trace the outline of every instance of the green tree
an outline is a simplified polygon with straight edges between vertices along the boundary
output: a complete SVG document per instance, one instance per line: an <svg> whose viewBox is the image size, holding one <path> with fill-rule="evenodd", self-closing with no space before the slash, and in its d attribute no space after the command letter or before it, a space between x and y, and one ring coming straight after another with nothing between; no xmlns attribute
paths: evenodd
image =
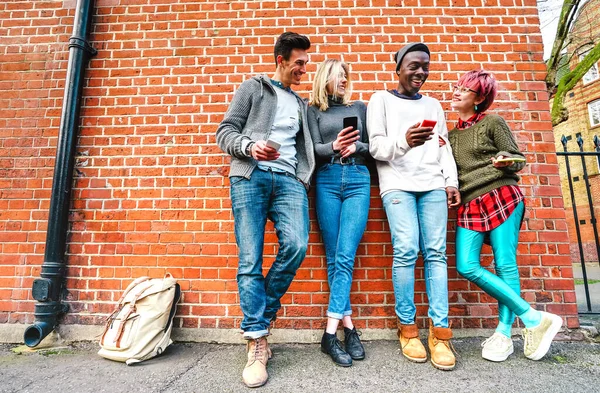
<svg viewBox="0 0 600 393"><path fill-rule="evenodd" d="M558 22L558 26L550 57L547 62L547 70L546 83L548 90L553 98L553 103L551 111L552 124L555 126L568 119L568 112L563 104L566 93L574 87L600 58L600 40L594 41L594 37L574 37L570 34L573 26L578 17L580 8L585 2L581 0L564 0L561 10ZM583 59L580 60L575 68L561 75L560 79L557 82L557 77L558 71L561 65L561 59L568 45L575 46L571 53L566 54L570 57L577 54L580 49L584 47L591 47Z"/></svg>

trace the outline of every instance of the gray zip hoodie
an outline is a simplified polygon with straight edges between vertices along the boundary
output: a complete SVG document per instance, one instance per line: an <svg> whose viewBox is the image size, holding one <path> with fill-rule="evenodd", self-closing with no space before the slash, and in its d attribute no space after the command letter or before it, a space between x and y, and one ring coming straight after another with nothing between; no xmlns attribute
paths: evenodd
<svg viewBox="0 0 600 393"><path fill-rule="evenodd" d="M257 166L257 161L250 157L246 156L243 150L250 141L268 140L277 108L277 95L269 77L265 75L259 75L251 78L242 83L236 92L228 109L216 132L217 144L223 151L231 156L230 176L241 176L249 179L253 171ZM293 93L297 98L301 112L301 128L296 137L296 157L298 161L296 172L296 177L308 188L311 176L315 166L315 161L312 141L307 122L307 104L301 97Z"/></svg>

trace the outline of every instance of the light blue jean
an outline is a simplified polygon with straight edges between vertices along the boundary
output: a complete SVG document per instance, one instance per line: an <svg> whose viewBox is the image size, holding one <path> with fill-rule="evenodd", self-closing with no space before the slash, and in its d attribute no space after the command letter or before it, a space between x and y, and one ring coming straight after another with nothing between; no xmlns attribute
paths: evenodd
<svg viewBox="0 0 600 393"><path fill-rule="evenodd" d="M231 177L231 197L236 241L239 249L239 255L237 279L241 308L244 316L241 326L245 338L257 338L267 335L269 326L281 306L280 299L288 289L306 253L309 228L308 203L306 189L296 178L289 174L255 169L249 180L242 177ZM264 238L265 226L268 217L274 224L279 243L279 251L266 277L262 274Z"/></svg>
<svg viewBox="0 0 600 393"><path fill-rule="evenodd" d="M325 246L330 293L327 314L330 318L339 319L352 314L350 302L350 295L355 255L366 226L368 216L370 200L370 176L367 166L360 165L325 164L318 169L316 176L316 207L317 217Z"/></svg>
<svg viewBox="0 0 600 393"><path fill-rule="evenodd" d="M383 196L383 204L387 215L392 237L393 255L392 277L396 302L395 309L397 316L402 324L415 324L416 309L414 299L414 285L415 277L414 272L419 249L423 257L427 295L429 302L428 315L436 327L448 327L448 293L446 247L447 219L448 215L446 190L439 189L425 192L392 191Z"/></svg>
<svg viewBox="0 0 600 393"><path fill-rule="evenodd" d="M529 310L530 306L525 300L520 297L520 288L519 275L516 258L519 233L525 204L521 202L515 209L505 222L490 232L490 240L494 258L496 275L481 267L480 260L480 255L485 233L458 227L456 234L456 255L457 271L467 279L477 285L488 294L498 300L499 306L499 321L509 326L513 325L515 314L519 315Z"/></svg>

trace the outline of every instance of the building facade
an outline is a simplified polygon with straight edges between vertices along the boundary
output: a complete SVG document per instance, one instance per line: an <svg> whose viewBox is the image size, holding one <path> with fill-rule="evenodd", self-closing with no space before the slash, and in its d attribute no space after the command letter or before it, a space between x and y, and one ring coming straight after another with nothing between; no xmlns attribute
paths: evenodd
<svg viewBox="0 0 600 393"><path fill-rule="evenodd" d="M144 275L161 277L168 272L178 279L184 292L174 325L190 339L206 339L212 331L236 331L242 319L236 285L237 252L228 190L228 158L215 145L215 131L238 85L253 74L274 72L273 45L277 36L288 29L308 36L312 42L308 72L297 93L308 99L316 64L329 57L341 58L352 66L355 98L367 102L374 91L396 87L393 54L407 42L423 41L432 49L432 66L424 92L441 100L451 125L457 118L450 110L451 88L463 72L482 67L494 72L501 86L497 101L490 110L505 117L529 163L521 176L528 207L518 249L523 296L537 308L563 315L569 328L578 327L578 321L567 230L546 89L541 37L535 0L387 0L223 1L203 0L157 1L149 0L97 0L90 43L99 51L88 66L83 94L68 242L67 303L72 307L62 322L68 326L100 326L131 279ZM75 1L13 1L0 3L0 325L5 330L33 322L32 281L39 276L44 251L50 194ZM368 226L357 256L352 293L355 324L367 332L392 332L396 325L391 277L392 248L384 210L374 180ZM284 300L276 325L279 331L309 332L323 327L328 296L326 262L314 211L311 191L311 227L308 254ZM454 268L454 219L448 225L450 309L453 328L488 328L496 325L497 303L459 275ZM424 326L427 306L422 262L418 262L416 290L419 326ZM265 240L265 266L271 265L278 243L271 224ZM484 248L483 264L492 266L490 248Z"/></svg>
<svg viewBox="0 0 600 393"><path fill-rule="evenodd" d="M583 141L582 147L585 152L595 152L594 137L600 138L600 62L596 62L593 66L567 95L564 102L569 114L568 120L554 127L556 151L563 151L562 137L566 137L568 151L580 151L577 140L580 136ZM573 208L575 204L585 262L597 262L598 258L592 221L588 190L584 177L583 165L580 157L572 157L569 162L574 199L570 195L569 180L564 159L559 160L561 179L571 243L571 253L573 261L580 261L580 255ZM589 50L600 42L600 25L597 21L600 17L600 0L591 0L582 6L570 32L566 56L569 60L568 67L573 70ZM600 218L600 161L594 157L587 157L584 162L589 179L589 189L596 219Z"/></svg>

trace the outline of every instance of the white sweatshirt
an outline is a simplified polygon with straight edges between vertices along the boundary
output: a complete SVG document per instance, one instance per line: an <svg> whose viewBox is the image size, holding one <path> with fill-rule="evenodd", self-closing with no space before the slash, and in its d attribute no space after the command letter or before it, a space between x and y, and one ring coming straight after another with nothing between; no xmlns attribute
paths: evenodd
<svg viewBox="0 0 600 393"><path fill-rule="evenodd" d="M413 192L420 192L441 189L450 186L458 188L457 171L450 145L447 139L448 133L444 113L440 104L436 99L425 96L417 100L402 99L386 91L380 91L373 94L369 102L367 112L367 128L369 136L369 148L370 152L377 162L381 196L391 191L397 190ZM406 133L408 128L424 120L437 120L433 137L421 146L410 148L406 140ZM445 146L439 147L439 135L446 141Z"/></svg>

